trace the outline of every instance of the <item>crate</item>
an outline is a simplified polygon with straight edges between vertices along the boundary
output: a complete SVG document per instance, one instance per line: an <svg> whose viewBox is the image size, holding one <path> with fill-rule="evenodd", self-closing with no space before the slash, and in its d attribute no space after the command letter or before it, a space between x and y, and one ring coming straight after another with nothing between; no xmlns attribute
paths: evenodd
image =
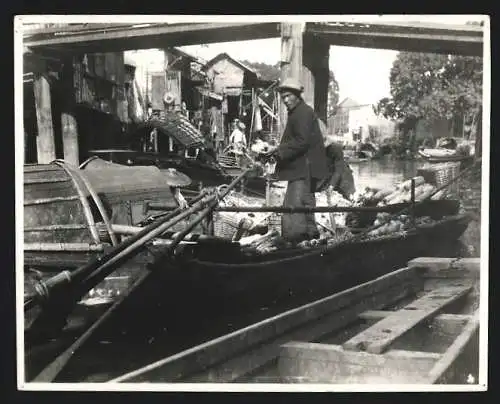
<svg viewBox="0 0 500 404"><path fill-rule="evenodd" d="M280 236L282 233L281 214L277 213L274 213L268 217L268 229L269 231L276 230Z"/></svg>
<svg viewBox="0 0 500 404"><path fill-rule="evenodd" d="M425 181L439 188L448 183L454 178L458 176L460 171L460 162L449 162L445 163L429 164L417 170L417 175L423 177ZM459 181L454 181L447 189L446 195L451 198L457 198L459 193L459 188L460 186Z"/></svg>

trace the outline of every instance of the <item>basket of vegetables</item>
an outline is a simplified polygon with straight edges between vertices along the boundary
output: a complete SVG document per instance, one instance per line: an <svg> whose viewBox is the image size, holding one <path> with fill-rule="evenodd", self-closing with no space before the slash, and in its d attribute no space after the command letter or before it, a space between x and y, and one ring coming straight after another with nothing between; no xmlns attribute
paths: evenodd
<svg viewBox="0 0 500 404"><path fill-rule="evenodd" d="M418 175L423 177L427 183L431 184L439 188L447 184L452 180L459 175L460 169L460 162L446 162L448 163L430 164L421 168L417 172ZM444 190L447 196L458 194L459 184L457 180Z"/></svg>

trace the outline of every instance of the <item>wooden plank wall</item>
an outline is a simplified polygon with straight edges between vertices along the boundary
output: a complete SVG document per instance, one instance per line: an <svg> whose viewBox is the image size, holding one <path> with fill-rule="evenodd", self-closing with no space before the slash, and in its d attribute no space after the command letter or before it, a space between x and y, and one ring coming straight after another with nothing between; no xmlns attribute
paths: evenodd
<svg viewBox="0 0 500 404"><path fill-rule="evenodd" d="M74 64L75 102L78 104L84 104L92 108L100 111L118 116L121 120L126 122L125 109L124 104L126 100L124 88L125 80L124 55L123 52L117 52L113 53L100 53L83 55L74 59Z"/></svg>

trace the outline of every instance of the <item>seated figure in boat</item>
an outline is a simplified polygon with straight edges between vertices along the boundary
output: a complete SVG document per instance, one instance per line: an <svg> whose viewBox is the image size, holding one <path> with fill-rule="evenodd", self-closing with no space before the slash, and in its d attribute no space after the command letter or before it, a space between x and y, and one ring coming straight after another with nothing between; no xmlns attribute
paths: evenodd
<svg viewBox="0 0 500 404"><path fill-rule="evenodd" d="M318 191L321 191L329 189L338 192L346 199L350 199L351 195L355 193L355 185L352 170L348 163L345 160L342 146L334 142L334 137L329 134L325 125L321 120L318 120L320 128L322 132L324 140L328 166L328 173L326 177L318 183Z"/></svg>

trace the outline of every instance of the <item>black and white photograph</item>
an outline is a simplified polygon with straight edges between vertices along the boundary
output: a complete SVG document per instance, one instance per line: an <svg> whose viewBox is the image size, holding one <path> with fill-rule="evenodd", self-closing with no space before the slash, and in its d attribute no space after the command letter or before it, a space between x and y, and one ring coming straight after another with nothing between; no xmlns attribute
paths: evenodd
<svg viewBox="0 0 500 404"><path fill-rule="evenodd" d="M127 391L327 391L486 391L488 387L488 296L491 60L489 15L373 15L18 15L14 19L16 222L16 325L18 390Z"/></svg>

